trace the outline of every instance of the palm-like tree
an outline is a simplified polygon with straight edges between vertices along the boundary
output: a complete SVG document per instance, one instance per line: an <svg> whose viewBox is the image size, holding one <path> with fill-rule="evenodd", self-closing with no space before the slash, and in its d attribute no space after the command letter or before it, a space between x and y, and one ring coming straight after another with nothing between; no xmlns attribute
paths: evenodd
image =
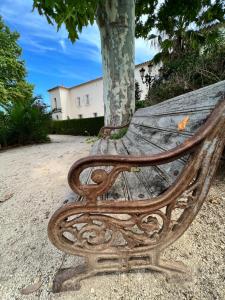
<svg viewBox="0 0 225 300"><path fill-rule="evenodd" d="M146 12L147 13L149 7L149 13L147 17L144 21L138 14L138 10L137 9L136 24L136 36L147 38L152 41L152 44L156 44L160 46L160 52L154 56L155 63L181 57L191 51L200 51L204 46L215 43L220 34L220 29L225 23L224 15L225 9L224 0L218 0L214 1L208 0L167 0L156 4L154 1L154 11L151 6L148 6L146 0L137 0L136 6L145 4ZM155 28L156 33L152 35L151 30L151 29Z"/></svg>

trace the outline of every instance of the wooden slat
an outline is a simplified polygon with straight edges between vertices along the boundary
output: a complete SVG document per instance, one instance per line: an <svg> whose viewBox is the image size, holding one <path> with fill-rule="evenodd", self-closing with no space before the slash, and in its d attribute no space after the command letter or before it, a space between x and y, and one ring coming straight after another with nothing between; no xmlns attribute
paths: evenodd
<svg viewBox="0 0 225 300"><path fill-rule="evenodd" d="M123 172L123 178L127 187L129 195L131 200L138 200L147 199L153 197L154 193L153 192L149 186L145 181L144 178L144 174L142 174L142 168L140 168L140 171L136 172ZM116 141L115 142L115 146L117 150L117 153L121 155L129 155L128 151L127 150L122 141L123 140L118 140Z"/></svg>
<svg viewBox="0 0 225 300"><path fill-rule="evenodd" d="M106 195L106 199L109 200L130 200L130 196L127 190L126 184L123 174L121 173L118 177L114 184L111 188ZM114 140L108 140L108 154L113 155L118 155Z"/></svg>
<svg viewBox="0 0 225 300"><path fill-rule="evenodd" d="M149 155L156 154L166 151L170 150L183 143L187 137L181 134L180 136L179 132L174 132L168 131L166 132L162 131L158 131L154 129L146 128L138 125L132 124L131 124L127 133L126 137L132 136L131 139L135 139L140 144L144 144L145 148L145 154ZM177 160L183 164L186 164L187 158L188 157L184 157Z"/></svg>
<svg viewBox="0 0 225 300"><path fill-rule="evenodd" d="M197 112L189 114L184 115L178 114L180 115L172 115L158 116L153 118L152 116L144 117L140 117L140 115L137 119L135 116L132 120L132 124L137 125L145 127L146 129L150 129L156 131L162 132L166 134L168 132L177 133L178 136L186 136L184 137L192 136L206 120L209 114L209 111L197 111ZM188 118L187 124L183 130L179 130L179 124L185 119L183 118Z"/></svg>
<svg viewBox="0 0 225 300"><path fill-rule="evenodd" d="M174 175L174 171L178 176L178 172L180 173L184 166L184 165L177 161L175 163L177 165L172 165L173 163L169 163L164 165L148 167L141 168L143 175L143 182L145 179L147 185L151 186L152 196L156 196L157 195L170 186L177 176ZM137 138L133 134L129 132L123 139L123 143L130 155L137 155L141 156L145 155L152 154L152 152L159 153L150 145L146 145L145 141L138 140L137 144ZM171 171L172 168L173 174Z"/></svg>
<svg viewBox="0 0 225 300"><path fill-rule="evenodd" d="M195 91L184 94L177 97L172 98L168 100L147 108L139 109L135 114L135 116L151 115L157 113L157 114L161 113L162 114L166 113L167 114L172 112L174 113L177 111L183 111L192 108L192 109L205 108L214 108L217 103L221 97L224 92L225 94L225 81L221 81L217 83L200 89Z"/></svg>
<svg viewBox="0 0 225 300"><path fill-rule="evenodd" d="M93 146L90 153L92 155L104 155L108 154L115 155L136 155L140 156L156 154L170 150L183 143L186 139L195 134L199 127L203 124L222 96L225 95L225 80L213 85L168 100L153 106L146 108L140 109L135 113L128 130L125 136L119 140L98 140ZM138 172L124 172L118 176L117 180L107 194L98 199L102 199L111 201L122 200L130 201L135 200L149 199L158 195L167 189L181 173L189 157L185 156L167 164L157 166L141 167ZM89 168L82 173L82 182L91 183L90 174L95 168ZM185 117L188 117L188 122L183 130L179 130L178 125L183 121ZM109 166L102 167L108 172L113 168Z"/></svg>

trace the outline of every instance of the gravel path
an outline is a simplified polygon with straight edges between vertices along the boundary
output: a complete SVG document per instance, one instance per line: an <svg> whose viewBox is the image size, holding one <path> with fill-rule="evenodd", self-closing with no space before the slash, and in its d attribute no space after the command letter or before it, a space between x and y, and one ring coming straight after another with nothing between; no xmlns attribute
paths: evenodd
<svg viewBox="0 0 225 300"><path fill-rule="evenodd" d="M80 291L64 293L53 295L51 291L53 276L59 268L79 263L79 259L64 254L59 251L48 241L46 229L49 217L61 204L67 198L69 190L66 177L72 162L88 154L90 146L84 137L60 136L51 136L52 143L11 149L0 153L0 226L1 230L0 247L0 300L23 299L59 300L76 299L80 300L91 299L121 299L125 300L136 299L155 299L159 300L164 299L178 300L187 299L220 299L225 300L225 166L222 164L215 180L209 196L197 218L186 233L172 246L165 252L165 257L184 261L192 271L192 276L189 281L168 282L163 275L156 273L143 273L100 276L84 280ZM28 295L22 295L20 290L30 285L38 290Z"/></svg>

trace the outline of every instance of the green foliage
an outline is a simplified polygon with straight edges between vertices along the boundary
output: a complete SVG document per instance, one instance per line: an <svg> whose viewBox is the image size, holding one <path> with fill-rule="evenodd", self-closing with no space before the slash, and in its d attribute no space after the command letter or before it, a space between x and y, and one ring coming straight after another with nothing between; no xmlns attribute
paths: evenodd
<svg viewBox="0 0 225 300"><path fill-rule="evenodd" d="M157 5L159 1L157 0L136 0L135 14L136 16L136 37L141 37L146 38L146 39L150 37L150 31L154 28L156 20L156 16L155 12ZM143 20L142 15L148 16L146 17L148 18Z"/></svg>
<svg viewBox="0 0 225 300"><path fill-rule="evenodd" d="M224 26L225 22L224 13L225 15L225 6L223 0L188 0L165 0L158 3L158 9L155 9L158 1L136 0L136 6L142 7L142 9L136 11L136 36L152 40L153 44L158 44L162 50L154 57L155 64L161 61L165 62L171 59L176 59L183 56L184 54L194 51L192 50L200 51L203 45L206 45L213 42L214 44L218 36L218 29ZM144 7L147 17L143 21L142 14L143 9ZM152 34L151 30L154 28L156 34ZM212 27L214 28L214 32L212 31Z"/></svg>
<svg viewBox="0 0 225 300"><path fill-rule="evenodd" d="M91 136L97 136L100 130L104 125L104 117L97 117L95 118L76 119L64 120L56 121L52 120L50 126L49 133L54 134L78 135Z"/></svg>
<svg viewBox="0 0 225 300"><path fill-rule="evenodd" d="M58 30L62 25L64 23L67 30L69 39L73 42L78 39L79 35L82 31L83 27L94 23L97 6L100 2L100 0L66 0L65 1L59 0L33 0L33 8L38 10L40 15L45 15L49 24L57 24Z"/></svg>
<svg viewBox="0 0 225 300"><path fill-rule="evenodd" d="M142 108L143 108L147 105L146 104L144 100L138 100L140 101L136 101L135 104L135 110Z"/></svg>
<svg viewBox="0 0 225 300"><path fill-rule="evenodd" d="M17 43L19 36L18 32L11 32L9 28L4 24L2 19L0 16L0 107L7 109L10 104L15 101L23 101L32 97L33 87L31 84L27 83L25 79L26 73L24 62L20 57L22 51L20 47Z"/></svg>
<svg viewBox="0 0 225 300"><path fill-rule="evenodd" d="M135 110L136 110L140 108L144 107L144 104L142 100L141 101L141 97L142 89L141 91L140 86L138 82L136 80L135 85Z"/></svg>
<svg viewBox="0 0 225 300"><path fill-rule="evenodd" d="M141 100L141 96L142 90L141 91L140 86L138 82L136 80L135 82L135 101L137 101Z"/></svg>
<svg viewBox="0 0 225 300"><path fill-rule="evenodd" d="M223 38L220 43L219 41L215 44L210 53L208 48L206 52L203 51L201 55L194 51L185 55L185 56L166 62L162 68L161 77L155 81L148 94L145 102L146 106L153 105L159 102L185 93L217 82L225 79L225 39Z"/></svg>
<svg viewBox="0 0 225 300"><path fill-rule="evenodd" d="M16 32L12 32L4 23L0 16L0 110L0 145L4 147L15 145L22 145L47 141L48 124L50 117L46 112L46 107L40 100L40 98L32 98L33 92L33 85L29 84L25 79L26 75L26 71L24 62L21 58L22 49L17 42L20 35Z"/></svg>
<svg viewBox="0 0 225 300"><path fill-rule="evenodd" d="M118 131L110 135L110 139L116 139L114 140L122 138L127 132L128 128L126 127L119 129Z"/></svg>
<svg viewBox="0 0 225 300"><path fill-rule="evenodd" d="M0 146L1 146L0 148L3 147L7 146L7 130L8 132L7 123L7 117L1 110L0 113Z"/></svg>
<svg viewBox="0 0 225 300"><path fill-rule="evenodd" d="M88 144L93 144L100 138L97 136L91 136L90 138L90 136L84 141Z"/></svg>
<svg viewBox="0 0 225 300"><path fill-rule="evenodd" d="M23 145L35 143L39 143L49 141L47 134L48 134L48 131L50 119L50 115L46 111L46 106L39 99L35 98L33 99L21 102L17 100L5 113L1 112L0 117L0 144L4 147L14 145Z"/></svg>
<svg viewBox="0 0 225 300"><path fill-rule="evenodd" d="M145 38L151 40L153 45L159 46L160 50L152 60L156 64L163 61L163 67L159 78L155 80L143 104L147 106L155 104L162 101L216 82L225 79L225 63L224 59L225 55L225 39L224 35L225 15L225 4L223 0L169 0L159 1L137 0L136 8L136 36ZM145 11L145 18L142 18L142 11Z"/></svg>
<svg viewBox="0 0 225 300"><path fill-rule="evenodd" d="M65 1L59 0L33 0L33 9L37 9L40 15L44 15L47 19L48 23L53 25L56 24L58 30L64 23L68 33L69 39L73 42L77 40L84 27L94 23L96 16L97 9L101 9L101 2L106 0L63 0ZM147 37L150 30L155 26L155 22L156 18L154 14L156 7L158 3L158 0L136 0L136 18L137 28L136 32L137 36ZM148 19L143 26L142 19L142 15L148 15ZM110 0L109 3L109 10L110 8Z"/></svg>

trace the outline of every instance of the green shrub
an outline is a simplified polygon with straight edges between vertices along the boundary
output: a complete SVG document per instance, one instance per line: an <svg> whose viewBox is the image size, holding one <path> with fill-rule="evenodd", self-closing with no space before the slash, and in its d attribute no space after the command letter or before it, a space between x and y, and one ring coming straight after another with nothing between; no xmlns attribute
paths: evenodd
<svg viewBox="0 0 225 300"><path fill-rule="evenodd" d="M146 105L144 100L137 100L139 101L135 101L135 110L137 110L141 108L144 108Z"/></svg>
<svg viewBox="0 0 225 300"><path fill-rule="evenodd" d="M1 110L0 112L0 146L5 147L7 146L7 132L8 128L6 124L7 124L7 117Z"/></svg>
<svg viewBox="0 0 225 300"><path fill-rule="evenodd" d="M159 79L155 81L146 97L145 106L153 105L168 99L203 87L217 82L225 79L225 43L216 49L213 52L201 54L195 52L186 54L181 58L172 60L165 63L161 70L161 75Z"/></svg>
<svg viewBox="0 0 225 300"><path fill-rule="evenodd" d="M52 120L50 125L49 132L51 134L55 134L76 135L80 135L91 136L98 135L99 131L104 125L104 117L97 117L95 118L74 119L66 120L62 120L56 121Z"/></svg>
<svg viewBox="0 0 225 300"><path fill-rule="evenodd" d="M117 131L118 132L113 133L110 135L110 139L119 139L123 137L127 132L128 128L126 127L124 128L122 128Z"/></svg>
<svg viewBox="0 0 225 300"><path fill-rule="evenodd" d="M40 143L44 142L49 141L48 135L48 131L50 119L50 115L46 111L46 106L35 98L30 100L20 102L22 101L15 102L4 114L2 111L0 118L0 144L4 147L14 145L23 145L35 143Z"/></svg>

